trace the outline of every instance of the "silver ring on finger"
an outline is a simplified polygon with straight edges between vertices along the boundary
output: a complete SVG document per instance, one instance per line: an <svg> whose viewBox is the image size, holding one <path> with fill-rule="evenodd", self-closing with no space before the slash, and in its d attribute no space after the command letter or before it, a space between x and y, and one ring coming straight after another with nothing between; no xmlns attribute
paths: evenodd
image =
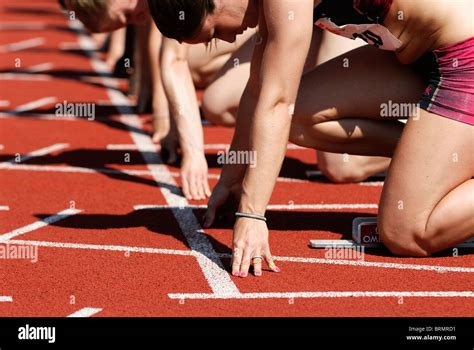
<svg viewBox="0 0 474 350"><path fill-rule="evenodd" d="M253 260L258 259L263 260L263 257L261 256L255 256L251 259Z"/></svg>

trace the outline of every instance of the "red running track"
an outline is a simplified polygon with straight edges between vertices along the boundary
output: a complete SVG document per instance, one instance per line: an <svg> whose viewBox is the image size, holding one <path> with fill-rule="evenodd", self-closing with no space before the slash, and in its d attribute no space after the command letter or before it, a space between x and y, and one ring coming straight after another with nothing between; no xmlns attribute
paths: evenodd
<svg viewBox="0 0 474 350"><path fill-rule="evenodd" d="M268 272L262 277L234 278L228 274L232 222L224 221L214 228L201 232L198 221L204 209L187 206L206 202L187 203L179 194L178 169L160 164L159 156L150 151L151 140L147 134L149 116L134 116L129 102L123 94L121 82L101 77L101 66L94 51L87 51L89 39L76 24L67 21L53 0L2 2L0 10L0 185L0 247L37 249L38 262L25 259L0 259L0 316L67 316L77 312L86 316L474 316L474 256L465 250L455 257L448 253L425 259L398 258L383 250L366 252L364 261L326 258L325 251L308 248L309 239L349 238L352 219L358 216L374 216L377 209L367 209L378 202L381 190L378 184L333 185L323 181L308 181L306 171L315 169L315 151L290 148L271 203L284 206L268 212L272 250L282 271L278 274ZM62 101L96 103L96 121L54 119L55 104ZM205 126L205 138L208 145L230 143L232 130ZM208 151L212 186L219 171L216 160L216 149ZM299 204L323 204L318 207L300 209ZM324 206L330 204L347 205L334 210ZM65 216L55 216L66 209Z"/></svg>

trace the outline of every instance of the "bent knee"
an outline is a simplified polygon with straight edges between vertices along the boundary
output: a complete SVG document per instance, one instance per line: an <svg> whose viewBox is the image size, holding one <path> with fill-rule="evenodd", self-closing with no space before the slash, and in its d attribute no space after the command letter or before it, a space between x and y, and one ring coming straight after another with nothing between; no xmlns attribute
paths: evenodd
<svg viewBox="0 0 474 350"><path fill-rule="evenodd" d="M386 224L383 219L379 217L378 229L380 237L384 245L395 255L401 256L422 257L427 257L433 254L430 248L430 242L426 239L425 228L420 226L416 228L415 224L411 227L408 225L400 223L398 226L396 223Z"/></svg>
<svg viewBox="0 0 474 350"><path fill-rule="evenodd" d="M202 103L202 111L204 116L207 120L213 124L217 125L226 126L234 126L235 124L236 118L233 111L220 103L220 99L214 93L206 91L203 96Z"/></svg>
<svg viewBox="0 0 474 350"><path fill-rule="evenodd" d="M339 184L361 182L367 179L368 175L364 172L363 168L351 166L343 163L342 159L337 160L331 160L319 161L318 167L324 175L331 181L335 183L341 183Z"/></svg>

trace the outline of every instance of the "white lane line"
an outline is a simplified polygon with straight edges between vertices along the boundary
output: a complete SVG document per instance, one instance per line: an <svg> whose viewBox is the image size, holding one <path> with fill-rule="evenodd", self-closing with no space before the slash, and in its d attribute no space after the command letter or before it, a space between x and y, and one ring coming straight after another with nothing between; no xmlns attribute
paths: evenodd
<svg viewBox="0 0 474 350"><path fill-rule="evenodd" d="M23 22L11 22L9 23L4 23L0 24L0 30L17 30L32 31L36 31L43 30L47 29L47 25L45 23L41 22L31 22L27 23Z"/></svg>
<svg viewBox="0 0 474 350"><path fill-rule="evenodd" d="M94 308L86 307L66 317L71 318L83 318L90 317L102 311L104 309L100 308Z"/></svg>
<svg viewBox="0 0 474 350"><path fill-rule="evenodd" d="M426 265L394 263L382 262L373 262L353 260L341 260L335 259L313 258L291 257L277 256L273 256L274 260L278 261L294 263L315 264L337 265L363 267L372 267L388 269L411 270L436 272L441 273L447 272L470 273L474 273L474 268L451 266ZM230 259L232 255L228 254L218 254L223 259Z"/></svg>
<svg viewBox="0 0 474 350"><path fill-rule="evenodd" d="M374 262L351 260L340 260L332 259L312 258L285 257L275 257L276 260L284 262L301 263L323 264L365 267L373 267L389 269L412 270L439 272L451 272L474 273L474 268L450 266L426 265L410 264L379 262ZM227 258L231 258L229 254Z"/></svg>
<svg viewBox="0 0 474 350"><path fill-rule="evenodd" d="M10 101L6 100L0 100L0 107L8 107L10 105Z"/></svg>
<svg viewBox="0 0 474 350"><path fill-rule="evenodd" d="M26 233L32 232L64 219L77 214L83 210L71 209L66 209L54 215L45 218L41 220L25 226L14 230L10 232L0 235L0 242L4 242L16 237L17 237Z"/></svg>
<svg viewBox="0 0 474 350"><path fill-rule="evenodd" d="M65 166L47 166L39 165L15 164L1 165L4 163L0 163L0 169L15 171L51 172L70 173L95 174L95 173L114 174L124 174L142 176L150 176L153 174L148 170L126 170L99 168L88 168ZM306 183L309 181L287 178L279 178L277 182L288 183ZM165 174L171 174L172 177L178 178L182 177L179 172L171 172L167 171ZM220 176L219 174L208 174L208 179L218 180Z"/></svg>
<svg viewBox="0 0 474 350"><path fill-rule="evenodd" d="M443 273L447 272L466 273L474 273L474 268L451 266L428 265L406 264L396 263L374 262L347 260L341 260L317 258L287 257L283 256L273 256L274 260L283 262L307 264L321 264L366 267L371 267L387 269L409 270L424 271ZM35 241L27 240L9 240L9 244L23 245L54 248L92 250L101 251L107 251L130 252L148 254L156 254L186 256L195 256L200 253L190 250L177 250L146 247L88 244L60 242ZM218 253L218 256L223 259L230 259L232 255L224 253Z"/></svg>
<svg viewBox="0 0 474 350"><path fill-rule="evenodd" d="M40 46L44 44L45 40L42 36L37 38L33 38L13 43L5 44L0 46L0 52L16 52L36 47Z"/></svg>
<svg viewBox="0 0 474 350"><path fill-rule="evenodd" d="M44 63L32 66L31 66L23 70L22 72L33 73L38 73L47 71L51 70L54 66L52 63Z"/></svg>
<svg viewBox="0 0 474 350"><path fill-rule="evenodd" d="M474 292L470 291L323 291L321 292L284 292L280 293L276 292L260 293L240 293L227 296L209 293L194 293L172 294L168 294L170 299L196 299L200 300L207 299L288 299L307 298L311 299L324 298L401 298L399 297L414 298L418 297L425 298L474 298Z"/></svg>
<svg viewBox="0 0 474 350"><path fill-rule="evenodd" d="M9 206L0 206L0 211L9 211L10 210Z"/></svg>
<svg viewBox="0 0 474 350"><path fill-rule="evenodd" d="M306 176L309 180L319 178L325 178L325 175L319 170L308 170L310 171L306 171ZM384 181L364 181L366 182L353 183L354 185L365 186L380 187L384 185ZM382 177L382 175L378 176L374 176L377 177Z"/></svg>
<svg viewBox="0 0 474 350"><path fill-rule="evenodd" d="M133 144L110 144L106 146L107 150L112 150L129 151L138 150L138 149L137 145ZM205 144L204 147L205 150L226 150L230 148L230 144ZM293 144L288 144L287 149L292 150L299 149L297 150L304 149L303 147L297 146ZM149 151L156 151L160 148L158 147L160 146L156 145Z"/></svg>
<svg viewBox="0 0 474 350"><path fill-rule="evenodd" d="M106 147L107 150L128 151L138 151L138 146L134 144L108 144ZM159 145L153 145L148 151L153 152L157 151L160 149Z"/></svg>
<svg viewBox="0 0 474 350"><path fill-rule="evenodd" d="M129 252L134 253L155 254L185 256L195 256L194 252L190 250L179 250L155 248L126 246L108 245L83 244L79 243L52 242L42 241L14 240L9 240L8 243L15 245L23 245L32 246L53 248L76 249L86 250L107 251Z"/></svg>
<svg viewBox="0 0 474 350"><path fill-rule="evenodd" d="M31 159L44 156L52 153L69 147L69 144L62 143L60 144L54 144L50 146L36 150L25 155L20 155L18 158L16 157L7 161L0 163L0 169L9 167L15 164L21 163Z"/></svg>
<svg viewBox="0 0 474 350"><path fill-rule="evenodd" d="M151 176L151 172L147 170L121 170L117 169L97 168L84 168L80 167L60 166L46 166L40 165L18 164L13 164L6 166L2 167L2 163L0 163L0 169L4 168L2 169L13 171L21 171L44 172L73 173L90 174L102 173L105 174L122 174L142 176ZM179 177L179 173L174 173L175 177Z"/></svg>
<svg viewBox="0 0 474 350"><path fill-rule="evenodd" d="M112 103L119 106L118 110L121 122L129 128L130 137L137 146L161 192L169 205L176 207L180 207L188 205L187 201L181 194L173 178L170 173L166 174L168 168L164 165L158 153L147 152L154 144L149 136L133 131L138 129L143 130L142 122L134 112L130 102L119 90L107 88L108 95ZM238 293L238 289L225 269L217 253L198 222L191 209L172 211L185 237L190 248L197 253L196 259L212 291L218 294L227 294ZM99 74L107 70L105 63L99 59L97 54L89 49L96 46L92 39L85 35L78 21L70 21L69 26L79 34L79 42L81 46L90 57L92 67Z"/></svg>
<svg viewBox="0 0 474 350"><path fill-rule="evenodd" d="M39 108L50 105L56 102L58 98L54 97L47 97L26 103L15 108L12 112L15 113L22 113L32 111Z"/></svg>
<svg viewBox="0 0 474 350"><path fill-rule="evenodd" d="M32 81L50 81L51 79L51 75L39 74L19 73L21 72L17 73L0 73L0 80L11 80Z"/></svg>
<svg viewBox="0 0 474 350"><path fill-rule="evenodd" d="M0 296L0 302L13 302L13 298L10 296Z"/></svg>
<svg viewBox="0 0 474 350"><path fill-rule="evenodd" d="M309 264L321 264L366 267L372 267L388 269L411 270L437 272L474 273L474 268L450 266L428 265L407 264L378 262L372 262L348 260L343 260L316 258L288 257L282 256L273 256L274 260L283 262ZM19 245L28 245L42 247L91 250L106 251L133 252L137 253L152 254L174 255L183 256L194 256L200 254L190 250L178 250L154 248L110 245L101 245L74 243L37 241L21 240L9 240L8 243ZM223 259L231 259L230 254L218 253L218 256Z"/></svg>
<svg viewBox="0 0 474 350"><path fill-rule="evenodd" d="M267 206L267 210L290 210L288 211L297 210L333 210L356 209L378 209L378 204L271 204ZM134 206L134 210L167 210L184 209L184 207L178 208L174 208L167 205L138 205ZM207 205L189 205L185 208L198 209L207 209Z"/></svg>

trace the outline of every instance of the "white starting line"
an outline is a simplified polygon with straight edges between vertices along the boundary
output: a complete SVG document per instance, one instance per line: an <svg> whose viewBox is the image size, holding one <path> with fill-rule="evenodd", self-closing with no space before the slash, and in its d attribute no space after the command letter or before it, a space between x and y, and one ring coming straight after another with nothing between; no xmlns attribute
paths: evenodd
<svg viewBox="0 0 474 350"><path fill-rule="evenodd" d="M36 47L43 45L45 43L45 39L42 37L37 37L39 38L35 38L24 40L18 42L6 44L0 46L0 52L6 53L7 52L16 52Z"/></svg>
<svg viewBox="0 0 474 350"><path fill-rule="evenodd" d="M24 162L31 159L44 156L55 152L61 150L68 148L71 145L64 143L55 144L36 150L25 155L20 155L20 157L11 159L4 162L0 163L0 169L8 168L16 164Z"/></svg>
<svg viewBox="0 0 474 350"><path fill-rule="evenodd" d="M0 26L0 30L11 31L15 30L15 31L19 30L30 31L38 31L47 29L48 26L45 23L41 22L27 22L29 23L21 22L11 22L9 23L1 23Z"/></svg>
<svg viewBox="0 0 474 350"><path fill-rule="evenodd" d="M66 317L71 318L85 318L90 317L102 311L104 309L100 308L94 308L86 307Z"/></svg>
<svg viewBox="0 0 474 350"><path fill-rule="evenodd" d="M138 146L134 144L110 144L106 146L107 150L132 151L134 151L138 150ZM204 150L227 150L230 148L230 144L205 144L204 146ZM297 150L305 149L305 148L292 144L288 144L287 149L290 150L294 150L299 149ZM159 146L158 145L154 145L154 146L150 148L150 151L155 151L159 150Z"/></svg>
<svg viewBox="0 0 474 350"><path fill-rule="evenodd" d="M413 298L474 298L474 292L470 291L322 291L320 292L308 292L256 293L240 293L223 295L208 293L195 293L173 294L168 294L170 299L178 299L182 300L187 299L201 300L206 299L292 299L305 298L305 299L330 298Z"/></svg>
<svg viewBox="0 0 474 350"><path fill-rule="evenodd" d="M267 206L267 210L279 210L283 211L285 210L289 211L298 210L333 210L356 209L378 209L378 204L272 204ZM168 205L135 205L133 210L172 210L189 208L194 209L207 209L207 205L189 205L185 207L171 207Z"/></svg>
<svg viewBox="0 0 474 350"><path fill-rule="evenodd" d="M13 302L13 298L10 296L0 296L0 302Z"/></svg>
<svg viewBox="0 0 474 350"><path fill-rule="evenodd" d="M352 260L326 259L322 258L312 258L273 256L274 260L277 261L292 263L311 264L334 265L390 269L407 270L424 271L442 273L450 272L461 273L474 273L474 268L454 266L424 265L381 262L375 262ZM71 249L126 252L148 254L174 255L181 256L200 256L200 253L192 250L179 250L144 247L123 246L113 245L100 245L76 243L39 241L23 240L9 240L8 243L18 245L23 245L50 248ZM217 253L217 256L222 259L230 259L232 255L223 253Z"/></svg>
<svg viewBox="0 0 474 350"><path fill-rule="evenodd" d="M0 211L9 211L10 210L9 206L0 206Z"/></svg>
<svg viewBox="0 0 474 350"><path fill-rule="evenodd" d="M67 209L60 212L55 215L47 217L41 220L25 226L6 233L0 235L0 243L8 241L14 238L29 232L35 231L44 227L49 226L49 225L77 214L83 210L73 209Z"/></svg>
<svg viewBox="0 0 474 350"><path fill-rule="evenodd" d="M24 73L37 73L49 71L55 66L51 63L43 63L37 65L31 66L27 68L22 71Z"/></svg>
<svg viewBox="0 0 474 350"><path fill-rule="evenodd" d="M3 113L6 114L17 114L22 113L29 112L42 107L54 104L57 100L57 98L55 97L45 97L40 99L29 102L16 107L14 110L7 112Z"/></svg>
<svg viewBox="0 0 474 350"><path fill-rule="evenodd" d="M65 166L56 166L20 164L10 162L7 166L5 163L0 163L0 169L15 171L51 172L68 173L72 173L93 174L97 173L110 174L126 174L140 176L152 176L152 172L149 170L137 170L97 168L89 168ZM309 181L289 178L278 178L276 182L289 183L306 183ZM166 175L170 174L173 178L180 178L181 176L179 172L172 172L167 170L164 174ZM221 175L215 174L208 174L208 179L218 180Z"/></svg>
<svg viewBox="0 0 474 350"><path fill-rule="evenodd" d="M48 81L52 80L50 75L42 74L38 74L24 73L24 71L16 73L8 72L10 73L0 73L0 80L9 80L30 81ZM10 116L10 117L13 115L4 113L0 115L0 117L4 118Z"/></svg>

